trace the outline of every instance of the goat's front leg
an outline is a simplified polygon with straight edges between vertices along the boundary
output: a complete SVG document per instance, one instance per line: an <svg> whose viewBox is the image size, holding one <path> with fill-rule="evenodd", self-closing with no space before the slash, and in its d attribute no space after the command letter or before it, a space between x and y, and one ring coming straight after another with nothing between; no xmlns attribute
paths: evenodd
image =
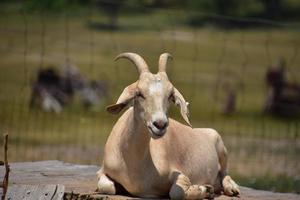
<svg viewBox="0 0 300 200"><path fill-rule="evenodd" d="M114 182L108 177L103 173L102 169L101 169L97 172L98 178L97 191L101 193L102 194L108 194L112 195L116 194L116 188Z"/></svg>
<svg viewBox="0 0 300 200"><path fill-rule="evenodd" d="M179 174L175 179L169 193L170 198L175 200L190 199L195 200L207 198L209 199L213 198L214 194L214 188L210 185L192 185L188 177L182 174Z"/></svg>

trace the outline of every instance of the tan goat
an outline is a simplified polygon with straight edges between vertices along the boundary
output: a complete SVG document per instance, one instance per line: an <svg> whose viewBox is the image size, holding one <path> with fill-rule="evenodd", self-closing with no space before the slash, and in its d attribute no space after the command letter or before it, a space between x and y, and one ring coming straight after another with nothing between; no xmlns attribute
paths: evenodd
<svg viewBox="0 0 300 200"><path fill-rule="evenodd" d="M126 58L133 62L137 68L139 73L139 80L125 88L118 100L116 104L107 107L107 111L111 113L116 114L128 106L133 105L122 115L114 126L105 146L102 168L98 172L98 189L101 193L110 194L116 194L117 185L120 185L132 195L140 197L165 197L169 196L172 199L200 199L213 197L214 193L223 191L227 196L239 195L239 190L238 186L227 174L227 152L220 136L215 130L206 128L191 128L188 116L188 104L180 93L171 83L168 79L166 72L166 65L170 54L166 53L162 54L159 59L159 72L156 74L152 74L143 58L136 54L132 53L122 53L115 59ZM168 108L171 102L180 107L181 115L189 126L184 125L172 119L167 117Z"/></svg>

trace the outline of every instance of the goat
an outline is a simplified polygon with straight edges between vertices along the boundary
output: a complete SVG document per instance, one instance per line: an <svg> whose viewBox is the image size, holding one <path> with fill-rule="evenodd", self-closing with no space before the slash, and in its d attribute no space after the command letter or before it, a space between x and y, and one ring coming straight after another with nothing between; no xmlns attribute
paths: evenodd
<svg viewBox="0 0 300 200"><path fill-rule="evenodd" d="M154 198L168 196L172 199L201 199L213 197L214 193L221 192L230 196L234 196L240 193L238 185L227 174L227 151L220 136L215 130L206 128L191 128L188 116L188 104L180 92L171 84L166 73L166 64L171 55L164 52L159 59L159 70L157 74L152 74L143 58L136 53L123 53L115 58L127 58L135 65L139 73L139 80L126 87L120 96L116 104L108 106L106 110L113 114L117 114L125 108L133 104L119 119L114 126L109 136L104 149L104 156L101 169L97 172L98 178L97 188L100 193L107 194L116 194L118 185L134 196ZM168 108L172 101L180 108L182 117L189 126L184 125L172 119L167 117Z"/></svg>
<svg viewBox="0 0 300 200"><path fill-rule="evenodd" d="M269 68L266 73L265 78L265 82L267 86L267 92L266 99L264 107L264 111L266 112L288 117L297 117L300 113L300 86L295 83L290 83L286 78L287 67L286 69L285 59L281 58L276 66Z"/></svg>
<svg viewBox="0 0 300 200"><path fill-rule="evenodd" d="M47 68L39 70L37 80L32 84L32 88L30 100L30 108L37 104L41 106L43 110L48 112L53 111L59 114L62 110L63 105L67 103L69 101L70 97L69 93L66 93L65 86L64 88L63 80L64 80L56 70L51 66Z"/></svg>

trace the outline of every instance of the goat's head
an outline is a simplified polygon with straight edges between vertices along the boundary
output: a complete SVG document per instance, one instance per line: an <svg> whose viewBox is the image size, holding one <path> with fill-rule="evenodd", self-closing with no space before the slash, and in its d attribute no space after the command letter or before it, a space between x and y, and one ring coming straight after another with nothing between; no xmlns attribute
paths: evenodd
<svg viewBox="0 0 300 200"><path fill-rule="evenodd" d="M117 114L128 105L132 103L146 127L147 127L152 138L158 138L164 135L168 126L168 119L167 114L170 103L172 102L179 106L181 111L182 116L189 126L190 124L188 117L188 104L178 90L170 82L166 73L166 66L168 58L172 58L170 54L166 53L161 54L159 61L159 70L157 74L153 74L150 72L146 63L142 57L134 53L123 53L116 57L116 60L120 58L126 58L133 62L138 70L139 74L139 80L132 84L126 87L120 96L116 104L107 107L107 111L114 114Z"/></svg>

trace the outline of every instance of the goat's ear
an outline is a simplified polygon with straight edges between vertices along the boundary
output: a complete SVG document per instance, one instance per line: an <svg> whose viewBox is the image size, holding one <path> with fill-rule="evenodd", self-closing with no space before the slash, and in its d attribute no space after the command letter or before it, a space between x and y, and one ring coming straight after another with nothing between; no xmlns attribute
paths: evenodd
<svg viewBox="0 0 300 200"><path fill-rule="evenodd" d="M114 114L118 114L120 112L129 105L134 98L136 93L136 90L137 82L134 83L130 85L125 88L115 104L107 106L106 109L109 113Z"/></svg>
<svg viewBox="0 0 300 200"><path fill-rule="evenodd" d="M190 127L192 127L191 123L190 125L189 116L189 112L188 107L189 103L185 101L185 100L181 93L175 88L174 87L173 98L174 99L172 99L176 106L180 107L180 111L183 118Z"/></svg>

